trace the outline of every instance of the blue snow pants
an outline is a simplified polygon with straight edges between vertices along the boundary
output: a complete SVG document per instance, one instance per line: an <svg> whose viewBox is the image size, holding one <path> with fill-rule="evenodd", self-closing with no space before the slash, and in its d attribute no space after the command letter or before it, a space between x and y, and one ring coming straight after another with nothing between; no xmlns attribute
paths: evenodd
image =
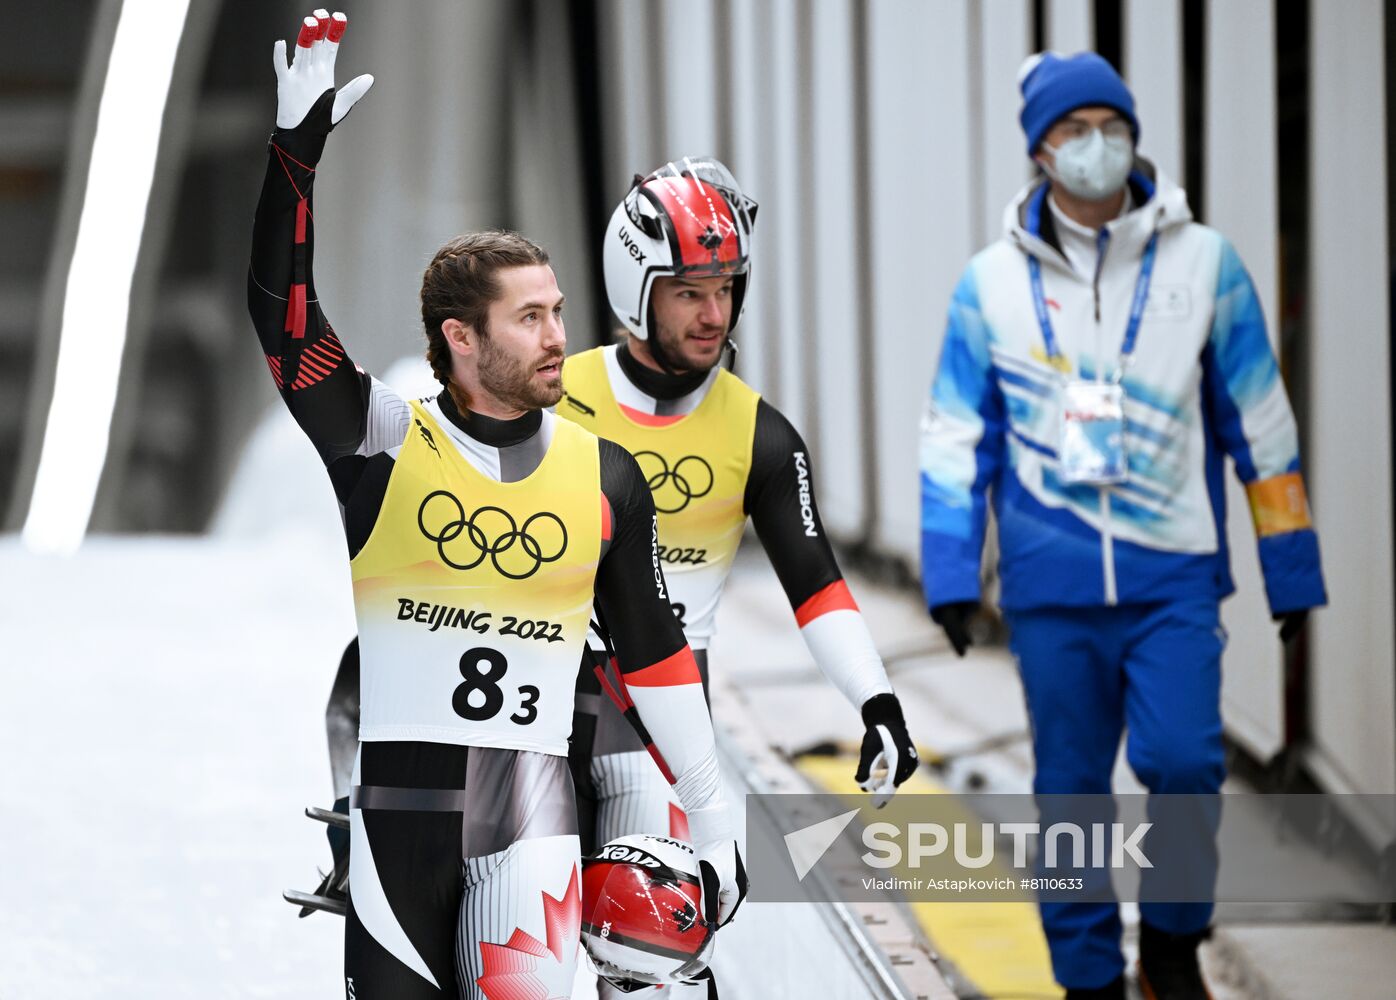
<svg viewBox="0 0 1396 1000"><path fill-rule="evenodd" d="M1018 663L1025 690L1035 758L1034 793L1108 794L1122 732L1128 731L1126 754L1130 767L1150 793L1217 793L1225 774L1220 707L1220 662L1225 640L1216 599L1208 598L1109 607L1024 609L1005 613L1011 630L1010 647ZM1114 902L1043 902L1039 906L1057 981L1070 989L1105 986L1122 973L1121 920ZM1156 929L1179 934L1202 930L1211 920L1211 902L1142 903L1141 918Z"/></svg>

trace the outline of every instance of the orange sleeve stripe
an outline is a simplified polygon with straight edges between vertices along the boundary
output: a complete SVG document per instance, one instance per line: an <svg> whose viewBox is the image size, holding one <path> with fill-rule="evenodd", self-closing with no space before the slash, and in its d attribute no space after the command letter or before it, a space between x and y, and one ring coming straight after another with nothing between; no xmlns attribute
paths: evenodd
<svg viewBox="0 0 1396 1000"><path fill-rule="evenodd" d="M1251 482L1246 488L1257 535L1263 537L1309 529L1312 525L1303 479L1299 473L1293 472Z"/></svg>
<svg viewBox="0 0 1396 1000"><path fill-rule="evenodd" d="M797 625L803 627L824 614L837 610L859 610L844 580L840 579L826 586L802 603L795 611Z"/></svg>
<svg viewBox="0 0 1396 1000"><path fill-rule="evenodd" d="M600 497L601 511L601 537L603 541L608 541L612 539L613 535L613 520L612 509L608 499L603 492Z"/></svg>
<svg viewBox="0 0 1396 1000"><path fill-rule="evenodd" d="M644 668L622 675L626 687L657 687L678 685L692 683L701 684L701 677L694 657L690 647L685 644L679 651L664 659Z"/></svg>

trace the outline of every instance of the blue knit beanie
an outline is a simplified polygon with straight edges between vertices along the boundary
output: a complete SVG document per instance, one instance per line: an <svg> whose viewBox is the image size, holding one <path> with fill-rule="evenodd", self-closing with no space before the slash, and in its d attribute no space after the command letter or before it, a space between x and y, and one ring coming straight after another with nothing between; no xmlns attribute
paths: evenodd
<svg viewBox="0 0 1396 1000"><path fill-rule="evenodd" d="M1072 111L1083 107L1100 106L1112 108L1127 118L1137 144L1140 131L1131 92L1109 62L1095 52L1082 52L1069 56L1049 52L1029 57L1020 70L1019 83L1024 102L1019 119L1027 138L1027 152L1030 157L1053 124Z"/></svg>

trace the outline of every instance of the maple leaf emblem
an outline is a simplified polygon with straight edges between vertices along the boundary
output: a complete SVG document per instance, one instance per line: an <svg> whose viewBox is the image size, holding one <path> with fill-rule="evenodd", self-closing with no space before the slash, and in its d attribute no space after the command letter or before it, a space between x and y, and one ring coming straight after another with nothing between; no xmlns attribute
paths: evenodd
<svg viewBox="0 0 1396 1000"><path fill-rule="evenodd" d="M481 941L480 947L483 972L475 981L487 1000L568 1000L573 984L572 958L579 942L581 903L577 871L574 865L568 886L561 900L542 892L547 946L517 927L504 945Z"/></svg>

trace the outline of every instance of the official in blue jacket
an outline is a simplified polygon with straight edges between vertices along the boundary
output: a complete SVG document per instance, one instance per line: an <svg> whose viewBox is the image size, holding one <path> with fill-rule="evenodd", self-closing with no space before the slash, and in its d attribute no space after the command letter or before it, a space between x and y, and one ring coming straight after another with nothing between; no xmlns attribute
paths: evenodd
<svg viewBox="0 0 1396 1000"><path fill-rule="evenodd" d="M1232 245L1219 232L1193 222L1184 191L1136 153L1140 130L1131 93L1113 68L1095 53L1049 54L1028 60L1020 77L1027 151L1044 172L1008 206L1002 237L971 259L953 294L946 333L921 435L922 573L928 607L960 655L969 643L966 622L980 602L980 565L988 502L993 502L998 528L1003 609L1024 684L1033 733L1036 793L1108 793L1116 750L1127 727L1127 761L1151 793L1217 793L1225 774L1220 709L1221 601L1233 591L1225 533L1224 458L1231 457L1248 494L1270 606L1286 642L1302 627L1308 610L1326 602L1318 549L1301 478L1296 427L1252 283ZM1043 903L1041 910L1056 977L1072 998L1124 998L1121 923L1113 903ZM1211 903L1142 903L1140 979L1152 997L1207 997L1195 951L1211 920Z"/></svg>

